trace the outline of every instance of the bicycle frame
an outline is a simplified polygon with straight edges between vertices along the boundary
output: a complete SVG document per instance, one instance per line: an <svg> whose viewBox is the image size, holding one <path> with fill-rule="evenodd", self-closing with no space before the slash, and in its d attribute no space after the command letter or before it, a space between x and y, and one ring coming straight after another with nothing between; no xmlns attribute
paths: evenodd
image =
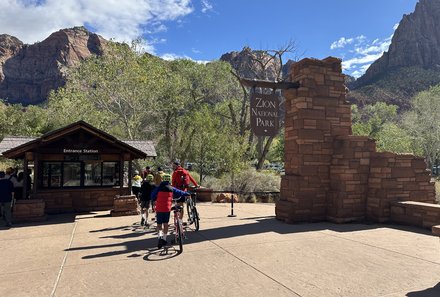
<svg viewBox="0 0 440 297"><path fill-rule="evenodd" d="M185 230L183 227L183 223L180 217L181 210L181 206L177 205L176 200L174 200L174 205L172 209L174 214L173 218L175 230L175 240L174 238L175 243L179 243L180 253L183 252L183 241L185 237Z"/></svg>
<svg viewBox="0 0 440 297"><path fill-rule="evenodd" d="M185 202L186 204L187 213L189 220L188 220L190 224L194 224L194 230L197 231L199 230L199 215L196 206L196 194L192 192L189 192L192 194L188 197L187 197ZM193 197L194 195L194 199Z"/></svg>

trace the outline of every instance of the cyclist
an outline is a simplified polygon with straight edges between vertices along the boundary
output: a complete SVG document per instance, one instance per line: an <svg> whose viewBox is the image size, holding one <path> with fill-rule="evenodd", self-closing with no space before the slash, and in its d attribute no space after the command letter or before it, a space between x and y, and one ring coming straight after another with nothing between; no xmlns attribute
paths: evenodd
<svg viewBox="0 0 440 297"><path fill-rule="evenodd" d="M152 174L148 174L142 184L140 190L140 197L141 219L141 226L145 225L147 227L149 226L148 221L148 210L150 206L151 196L152 191L156 188L156 187L153 182L154 177Z"/></svg>
<svg viewBox="0 0 440 297"><path fill-rule="evenodd" d="M170 185L171 177L168 173L163 175L163 180L159 186L152 191L151 197L152 201L156 201L156 217L158 236L158 243L157 247L161 248L165 245L167 245L168 225L170 217L171 206L173 197L182 197L191 195L189 193L175 188Z"/></svg>
<svg viewBox="0 0 440 297"><path fill-rule="evenodd" d="M172 186L173 186L178 189L183 191L187 191L190 184L191 182L196 188L199 187L199 186L195 180L189 173L189 172L182 167L178 161L174 161L172 165L174 172L173 170L172 181ZM177 199L178 205L182 206L185 201L185 197L183 195L178 201ZM182 219L184 214L183 207L180 213L180 218ZM187 225L187 223L183 223L183 225Z"/></svg>

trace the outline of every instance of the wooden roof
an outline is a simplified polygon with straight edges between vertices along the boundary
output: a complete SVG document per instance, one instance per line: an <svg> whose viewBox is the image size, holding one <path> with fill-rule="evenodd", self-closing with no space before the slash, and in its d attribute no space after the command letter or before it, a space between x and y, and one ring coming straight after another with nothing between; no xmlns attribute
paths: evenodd
<svg viewBox="0 0 440 297"><path fill-rule="evenodd" d="M136 158L156 157L157 156L154 145L151 141L122 141L107 133L99 129L98 129L83 121L79 121L65 127L49 132L38 138L11 136L5 137L0 143L0 154L8 158L21 158L26 151L30 151L40 145L49 143L61 138L68 134L80 130L84 130L109 143L131 154Z"/></svg>
<svg viewBox="0 0 440 297"><path fill-rule="evenodd" d="M0 155L4 154L2 153L4 152L16 147L17 147L28 142L35 140L37 138L18 136L7 136L3 138L3 139L0 143Z"/></svg>

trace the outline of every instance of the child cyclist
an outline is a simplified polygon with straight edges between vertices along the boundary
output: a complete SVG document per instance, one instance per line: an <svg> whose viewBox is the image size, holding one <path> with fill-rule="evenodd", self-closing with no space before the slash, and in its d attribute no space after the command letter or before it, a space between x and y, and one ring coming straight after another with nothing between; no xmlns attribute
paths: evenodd
<svg viewBox="0 0 440 297"><path fill-rule="evenodd" d="M151 200L156 202L155 206L156 208L156 218L158 234L158 248L162 248L162 246L167 245L168 223L169 223L171 207L172 203L173 197L190 196L190 193L175 188L170 185L171 175L167 174L163 174L163 180L159 186L155 189L153 191L151 195Z"/></svg>

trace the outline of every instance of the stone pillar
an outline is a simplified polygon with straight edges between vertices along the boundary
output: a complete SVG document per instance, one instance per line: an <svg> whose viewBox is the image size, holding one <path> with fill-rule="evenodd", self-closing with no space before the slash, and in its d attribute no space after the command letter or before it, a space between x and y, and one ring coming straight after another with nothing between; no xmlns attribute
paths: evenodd
<svg viewBox="0 0 440 297"><path fill-rule="evenodd" d="M333 152L333 144L335 137L347 136L351 134L351 115L350 106L345 99L346 90L344 84L344 76L341 70L341 60L330 57L323 60L304 59L297 63L293 64L290 70L290 80L300 82L300 89L291 89L284 91L286 113L285 118L285 170L286 174L282 177L280 199L276 205L276 218L288 222L325 220L327 215L327 198L330 188L330 170Z"/></svg>

